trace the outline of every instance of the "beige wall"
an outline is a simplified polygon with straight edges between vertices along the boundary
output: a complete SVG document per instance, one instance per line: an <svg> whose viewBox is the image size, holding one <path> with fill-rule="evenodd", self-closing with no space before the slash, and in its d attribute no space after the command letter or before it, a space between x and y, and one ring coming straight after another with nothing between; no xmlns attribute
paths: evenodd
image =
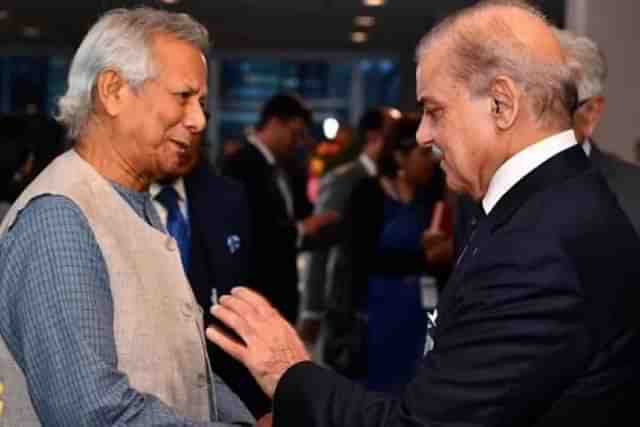
<svg viewBox="0 0 640 427"><path fill-rule="evenodd" d="M601 146L607 150L615 153L628 160L635 160L633 147L636 140L640 139L640 0L567 0L567 28L579 34L588 36L598 43L608 57L609 75L606 87L607 106L603 120L596 134L596 139Z"/></svg>

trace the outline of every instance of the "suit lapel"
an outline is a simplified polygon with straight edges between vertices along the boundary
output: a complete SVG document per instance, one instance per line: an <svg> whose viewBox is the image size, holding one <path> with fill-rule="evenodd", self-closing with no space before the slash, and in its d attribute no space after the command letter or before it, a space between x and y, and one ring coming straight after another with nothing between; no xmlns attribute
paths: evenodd
<svg viewBox="0 0 640 427"><path fill-rule="evenodd" d="M467 282L465 275L472 265L475 259L480 256L484 250L490 250L492 236L511 220L518 210L530 199L540 192L552 186L585 172L591 168L591 164L580 146L576 145L554 156L529 173L504 195L492 210L489 215L481 219L473 236L467 244L465 251L454 270L444 290L439 307L440 313L446 316L454 302L460 286Z"/></svg>
<svg viewBox="0 0 640 427"><path fill-rule="evenodd" d="M508 222L517 211L525 202L536 194L550 187L580 174L591 168L590 162L580 145L576 145L557 154L529 173L504 195L487 217L489 229L491 234Z"/></svg>

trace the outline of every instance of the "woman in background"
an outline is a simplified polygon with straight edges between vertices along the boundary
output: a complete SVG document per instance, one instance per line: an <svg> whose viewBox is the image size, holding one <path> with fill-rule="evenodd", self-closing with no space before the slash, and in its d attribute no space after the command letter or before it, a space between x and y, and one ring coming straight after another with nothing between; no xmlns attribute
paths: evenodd
<svg viewBox="0 0 640 427"><path fill-rule="evenodd" d="M420 121L418 116L406 115L393 125L388 135L388 142L379 164L381 178L364 181L354 191L350 204L352 211L351 237L354 260L354 277L361 303L366 309L368 319L367 332L367 366L366 385L372 390L399 393L413 376L417 364L424 354L427 328L427 319L421 283L438 281L439 272L430 268L424 258L421 235L430 223L435 204L443 199L445 186L444 176L431 149L420 147L414 138Z"/></svg>

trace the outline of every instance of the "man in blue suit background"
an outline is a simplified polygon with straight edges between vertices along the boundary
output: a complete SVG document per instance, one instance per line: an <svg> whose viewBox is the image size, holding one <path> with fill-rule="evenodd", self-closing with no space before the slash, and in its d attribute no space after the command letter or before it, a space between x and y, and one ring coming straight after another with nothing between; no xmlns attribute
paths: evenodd
<svg viewBox="0 0 640 427"><path fill-rule="evenodd" d="M227 177L216 175L205 160L201 151L185 151L183 156L189 156L189 161L185 161L179 175L161 183L154 183L149 189L161 220L169 232L176 238L185 270L195 296L205 314L205 326L213 321L209 311L213 299L226 293L234 286L247 283L249 271L249 224L247 202L242 185ZM267 412L270 406L269 400L259 388L245 367L209 342L208 351L215 374L219 375L257 417Z"/></svg>

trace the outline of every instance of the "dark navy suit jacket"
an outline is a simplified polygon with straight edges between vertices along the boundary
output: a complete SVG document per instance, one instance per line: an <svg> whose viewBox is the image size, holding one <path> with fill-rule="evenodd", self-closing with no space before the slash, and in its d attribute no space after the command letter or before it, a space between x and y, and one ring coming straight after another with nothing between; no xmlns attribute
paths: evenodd
<svg viewBox="0 0 640 427"><path fill-rule="evenodd" d="M229 178L215 175L203 164L184 179L188 202L191 233L191 248L190 263L187 274L197 300L204 310L205 326L211 324L213 319L209 312L211 305L211 289L215 288L219 296L230 291L235 285L247 285L249 274L250 235L248 206L242 185ZM208 349L213 369L241 399L256 417L270 410L270 403L245 367L208 341Z"/></svg>
<svg viewBox="0 0 640 427"><path fill-rule="evenodd" d="M295 323L299 306L297 260L297 232L295 220L287 213L286 202L277 184L274 166L270 165L260 151L253 145L247 143L243 148L225 162L223 169L224 174L230 176L243 184L249 205L252 240L250 279L248 286L256 290L266 297L290 322Z"/></svg>
<svg viewBox="0 0 640 427"><path fill-rule="evenodd" d="M636 404L640 372L639 296L640 282L640 241L599 171L592 167L581 147L576 146L559 153L528 174L504 195L488 216L481 220L440 299L434 349L426 356L416 377L399 400L367 392L363 388L306 361L287 370L276 390L274 401L274 426L340 427L348 426L616 426L619 418Z"/></svg>

